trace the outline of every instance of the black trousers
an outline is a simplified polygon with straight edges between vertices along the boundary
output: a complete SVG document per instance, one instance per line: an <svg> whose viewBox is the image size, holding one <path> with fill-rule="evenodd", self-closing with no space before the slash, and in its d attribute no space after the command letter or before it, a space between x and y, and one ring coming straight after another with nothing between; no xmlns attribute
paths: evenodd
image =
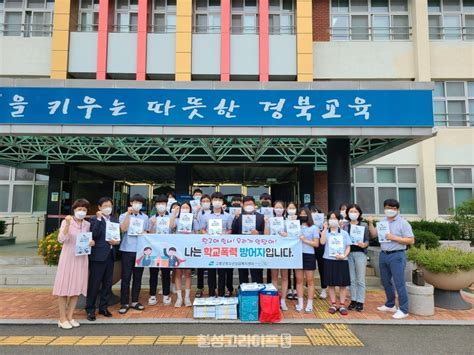
<svg viewBox="0 0 474 355"><path fill-rule="evenodd" d="M263 283L263 269L250 269L250 273L251 279L252 282L261 283ZM239 271L239 282L240 284L249 282L249 269L238 269Z"/></svg>
<svg viewBox="0 0 474 355"><path fill-rule="evenodd" d="M216 293L217 282L216 279L217 273L216 269L206 269L200 268L198 269L197 270L197 288L201 290L204 289L204 274L205 270L209 271L208 272L208 276L207 274L208 280L209 296L213 297Z"/></svg>
<svg viewBox="0 0 474 355"><path fill-rule="evenodd" d="M169 296L170 292L171 273L171 269L169 268L150 268L149 270L150 274L150 278L149 282L150 288L150 296L156 296L157 290L159 272L161 269L162 277L162 285L163 295L165 296Z"/></svg>
<svg viewBox="0 0 474 355"><path fill-rule="evenodd" d="M105 261L89 261L89 273L87 294L86 307L87 313L95 313L96 307L96 300L100 289L99 311L107 310L109 300L112 294L112 284L114 265L114 260L112 250Z"/></svg>
<svg viewBox="0 0 474 355"><path fill-rule="evenodd" d="M288 281L289 279L288 288L290 290L296 290L296 274L295 269L288 269ZM292 276L293 274L293 278ZM293 284L292 282L293 280Z"/></svg>
<svg viewBox="0 0 474 355"><path fill-rule="evenodd" d="M317 248L315 248L315 253L317 261L317 267L319 272L320 278L321 288L325 289L327 286L326 281L324 275L324 261L323 256L325 248L325 245L321 245Z"/></svg>
<svg viewBox="0 0 474 355"><path fill-rule="evenodd" d="M197 270L197 288L202 290L204 287L204 273L205 269L199 268L195 270Z"/></svg>
<svg viewBox="0 0 474 355"><path fill-rule="evenodd" d="M130 284L133 276L132 290L131 294L132 298L131 299L132 303L139 301L139 297L141 289L142 276L144 271L143 267L135 267L136 252L122 252L122 269L121 274L122 278L121 283L121 305L125 305L130 303Z"/></svg>
<svg viewBox="0 0 474 355"><path fill-rule="evenodd" d="M272 283L272 278L271 269L267 269L267 274L266 283Z"/></svg>
<svg viewBox="0 0 474 355"><path fill-rule="evenodd" d="M225 289L226 287L228 291L232 293L234 291L233 282L233 269L231 268L227 268L223 269L219 269L217 270L218 276L218 296L222 298L225 294Z"/></svg>

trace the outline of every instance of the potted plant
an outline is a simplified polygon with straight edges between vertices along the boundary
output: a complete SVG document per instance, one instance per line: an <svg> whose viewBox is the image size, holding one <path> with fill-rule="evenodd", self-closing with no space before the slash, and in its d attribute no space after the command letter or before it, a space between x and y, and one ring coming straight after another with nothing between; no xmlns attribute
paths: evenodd
<svg viewBox="0 0 474 355"><path fill-rule="evenodd" d="M408 252L408 259L416 263L417 267L423 271L425 280L435 288L434 296L435 302L435 306L448 309L471 309L472 305L464 301L461 296L460 291L474 283L474 253L462 251L456 248L440 248L428 249L423 245L419 248L411 248Z"/></svg>

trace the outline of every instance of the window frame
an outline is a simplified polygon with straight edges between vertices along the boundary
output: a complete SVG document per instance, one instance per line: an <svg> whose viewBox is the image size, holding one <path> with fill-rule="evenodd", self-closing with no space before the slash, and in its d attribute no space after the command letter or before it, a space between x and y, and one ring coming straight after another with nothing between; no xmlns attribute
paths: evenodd
<svg viewBox="0 0 474 355"><path fill-rule="evenodd" d="M21 7L6 7L4 0L3 5L0 9L0 36L9 37L23 37L27 38L40 37L51 37L53 30L54 2L47 0L43 0L44 8L29 7L28 0L22 0L22 4ZM5 21L8 13L20 13L21 19L19 24L14 24L8 25ZM43 20L41 24L35 24L34 22L35 14L43 14ZM19 26L19 29L8 29L7 26ZM41 26L41 29L35 29L35 26Z"/></svg>
<svg viewBox="0 0 474 355"><path fill-rule="evenodd" d="M176 33L176 26L177 6L175 0L175 5L168 4L168 0L165 0L165 7L156 9L155 4L156 0L152 0L152 6L151 10L149 23L150 23L148 31L150 33ZM155 21L155 15L163 15L165 24L163 29L159 28ZM174 16L174 25L169 23L171 16Z"/></svg>
<svg viewBox="0 0 474 355"><path fill-rule="evenodd" d="M429 41L441 41L446 40L450 41L455 40L463 40L469 41L474 40L474 27L467 27L466 22L466 16L472 16L474 21L474 10L468 11L464 9L464 0L459 0L459 10L444 10L444 0L439 0L439 10L433 11L428 6L428 23ZM445 17L450 17L458 16L460 27L445 27ZM438 19L439 26L434 27L429 25L429 19L437 17ZM458 35L446 33L446 29L458 30ZM431 30L435 28L438 30Z"/></svg>
<svg viewBox="0 0 474 355"><path fill-rule="evenodd" d="M450 189L450 194L453 202L453 206L448 208L456 208L456 196L455 192L457 188L471 189L471 195L474 196L474 166L464 166L454 165L456 166L437 165L435 170L448 169L449 171L450 183L440 183L436 180L436 190L443 188L444 189ZM454 183L454 169L471 169L471 183ZM439 200L438 202L437 208L438 210L438 215L444 217L450 216L453 214L442 214L439 209Z"/></svg>
<svg viewBox="0 0 474 355"><path fill-rule="evenodd" d="M256 4L255 9L253 7L245 5L245 0L243 0L243 4L242 8L234 8L231 0L231 26L230 30L231 34L259 34L259 0L256 0ZM245 26L245 18L246 16L254 18L255 22L255 26ZM233 16L241 16L241 26L237 27L233 26Z"/></svg>
<svg viewBox="0 0 474 355"><path fill-rule="evenodd" d="M193 33L204 34L217 34L221 33L221 3L219 0L219 6L210 6L210 0L206 0L207 4L206 9L197 8L197 1L193 0ZM206 16L206 24L204 28L201 28L201 25L199 25L197 20L198 16ZM210 23L211 18L219 18L219 25L214 25Z"/></svg>
<svg viewBox="0 0 474 355"><path fill-rule="evenodd" d="M443 96L435 96L436 92L433 92L434 123L437 127L459 127L463 128L470 127L474 127L474 121L471 121L471 118L474 119L474 112L470 112L470 102L474 102L474 91L470 97L469 88L469 84L474 85L474 81L452 80L447 80L443 81L434 81L435 85L442 83L443 87ZM463 100L464 104L464 114L463 112L464 119L461 121L450 121L453 122L461 122L466 123L460 125L450 124L448 108L449 107L448 102L458 102ZM464 96L447 96L447 83L463 83ZM444 113L440 113L436 112L436 103L443 103ZM445 119L441 120L436 118L440 116ZM453 113L450 115L461 115Z"/></svg>

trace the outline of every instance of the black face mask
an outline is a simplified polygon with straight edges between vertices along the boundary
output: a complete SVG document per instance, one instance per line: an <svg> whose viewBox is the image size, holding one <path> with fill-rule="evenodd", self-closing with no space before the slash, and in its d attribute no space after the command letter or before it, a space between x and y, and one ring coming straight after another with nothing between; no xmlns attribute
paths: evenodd
<svg viewBox="0 0 474 355"><path fill-rule="evenodd" d="M308 222L308 216L299 216L299 220L304 223Z"/></svg>
<svg viewBox="0 0 474 355"><path fill-rule="evenodd" d="M269 207L271 206L271 202L267 200L262 200L261 204L263 208L264 207Z"/></svg>

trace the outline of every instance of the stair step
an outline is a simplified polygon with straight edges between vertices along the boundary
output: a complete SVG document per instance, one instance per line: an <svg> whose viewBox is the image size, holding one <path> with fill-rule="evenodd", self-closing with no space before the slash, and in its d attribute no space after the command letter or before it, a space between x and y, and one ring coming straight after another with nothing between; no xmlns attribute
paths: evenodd
<svg viewBox="0 0 474 355"><path fill-rule="evenodd" d="M44 262L41 256L1 256L0 259L0 265L44 265Z"/></svg>

